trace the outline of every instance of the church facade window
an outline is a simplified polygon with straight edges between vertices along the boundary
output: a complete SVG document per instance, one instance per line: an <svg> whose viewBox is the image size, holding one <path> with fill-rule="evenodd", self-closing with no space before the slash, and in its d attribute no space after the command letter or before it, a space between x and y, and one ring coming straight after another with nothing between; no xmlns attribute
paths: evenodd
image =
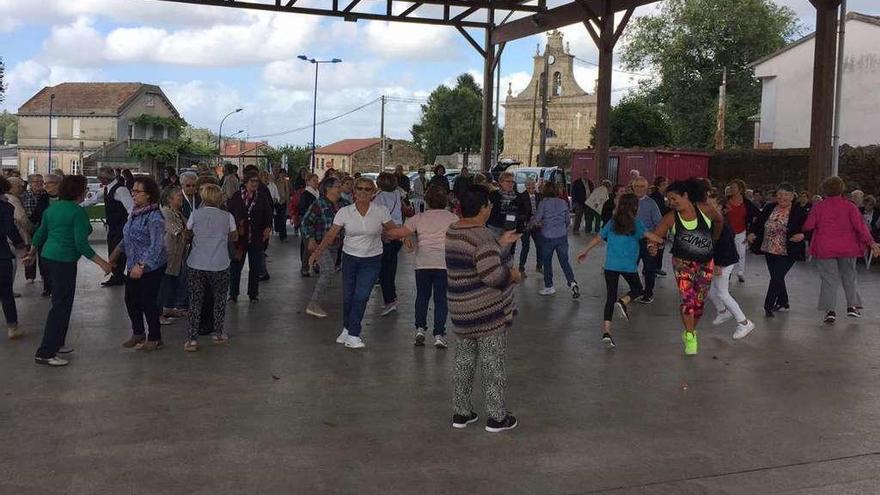
<svg viewBox="0 0 880 495"><path fill-rule="evenodd" d="M553 84L552 89L553 87L552 94L554 96L562 96L562 77L560 72L555 72L553 76Z"/></svg>

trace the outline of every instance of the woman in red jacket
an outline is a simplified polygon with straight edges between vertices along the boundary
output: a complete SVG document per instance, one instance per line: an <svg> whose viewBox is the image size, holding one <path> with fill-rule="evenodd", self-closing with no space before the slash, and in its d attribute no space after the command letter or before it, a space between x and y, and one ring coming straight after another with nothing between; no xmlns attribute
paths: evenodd
<svg viewBox="0 0 880 495"><path fill-rule="evenodd" d="M847 317L861 318L861 300L857 287L856 260L871 248L875 256L880 255L880 246L875 242L858 208L843 196L845 185L842 179L835 176L825 180L822 186L826 199L813 206L803 228L803 232L813 232L809 248L809 252L816 262L821 278L821 285L818 309L826 312L824 322L831 324L836 320L837 284L842 283L847 303Z"/></svg>

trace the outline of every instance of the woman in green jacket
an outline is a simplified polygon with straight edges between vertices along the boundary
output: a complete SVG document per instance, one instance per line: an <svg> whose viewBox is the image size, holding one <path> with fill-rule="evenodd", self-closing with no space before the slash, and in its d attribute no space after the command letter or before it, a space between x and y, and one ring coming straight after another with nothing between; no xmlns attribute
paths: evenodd
<svg viewBox="0 0 880 495"><path fill-rule="evenodd" d="M108 262L94 252L88 241L91 227L87 213L79 204L84 198L87 187L87 179L82 175L68 175L63 178L59 190L59 200L55 202L45 211L40 226L33 236L31 250L25 260L30 263L35 260L37 251L41 252L41 261L47 267L52 283L52 306L47 316L42 343L36 353L35 360L37 364L53 366L63 366L69 363L58 354L70 354L73 350L65 345L76 287L77 263L81 255L99 265L106 275L113 270Z"/></svg>

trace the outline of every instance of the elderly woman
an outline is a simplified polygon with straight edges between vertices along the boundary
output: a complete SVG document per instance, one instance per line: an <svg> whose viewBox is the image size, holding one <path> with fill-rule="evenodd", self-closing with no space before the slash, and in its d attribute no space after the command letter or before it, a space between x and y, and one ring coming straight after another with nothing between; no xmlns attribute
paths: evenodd
<svg viewBox="0 0 880 495"><path fill-rule="evenodd" d="M451 192L449 182L446 176L446 171L445 167L441 165L436 165L433 170L433 175L429 181L428 187L438 187L446 193L447 195Z"/></svg>
<svg viewBox="0 0 880 495"><path fill-rule="evenodd" d="M343 279L343 329L336 341L348 348L357 349L366 347L361 337L362 321L372 289L381 271L383 254L382 235L385 231L393 229L395 225L387 208L372 201L376 189L372 180L365 178L358 178L355 184L355 203L339 210L333 220L333 225L325 235L322 241L312 253L308 261L312 265L320 260L323 253L333 244L344 228L342 271Z"/></svg>
<svg viewBox="0 0 880 495"><path fill-rule="evenodd" d="M235 246L233 259L231 263L229 301L235 303L239 295L241 274L246 257L249 265L248 284L247 292L251 303L257 302L259 297L259 279L264 273L263 259L265 248L265 244L272 232L273 211L271 199L259 190L260 180L258 174L250 172L245 175L243 188L229 199L227 203L228 211L234 216L238 230L238 239Z"/></svg>
<svg viewBox="0 0 880 495"><path fill-rule="evenodd" d="M351 204L341 197L341 181L334 177L327 177L319 185L320 196L303 215L301 227L301 232L308 245L309 251L314 252L332 226L334 218L340 209ZM319 271L319 278L315 286L311 297L306 309L306 314L319 318L328 316L319 303L320 299L326 295L332 285L332 280L335 275L335 269L337 257L342 241L341 237L323 251L318 261Z"/></svg>
<svg viewBox="0 0 880 495"><path fill-rule="evenodd" d="M162 310L160 324L171 324L173 318L185 316L186 298L185 270L182 269L187 247L186 220L182 212L183 202L183 195L180 189L172 186L167 188L162 192L161 211L165 221L165 245L168 256L168 263L160 287L159 305Z"/></svg>
<svg viewBox="0 0 880 495"><path fill-rule="evenodd" d="M876 255L880 254L880 246L874 240L857 207L844 197L845 185L841 178L834 176L825 180L822 186L825 200L814 206L802 228L802 232L813 232L808 252L815 261L821 278L821 285L818 305L818 309L825 312L824 322L831 324L836 320L837 289L838 283L843 286L847 304L847 316L857 318L862 316L860 311L862 303L857 287L856 260L869 249Z"/></svg>
<svg viewBox="0 0 880 495"><path fill-rule="evenodd" d="M198 188L199 176L193 172L183 172L180 177L182 200L181 214L184 218L188 219L192 212L201 206L201 199L198 193Z"/></svg>
<svg viewBox="0 0 880 495"><path fill-rule="evenodd" d="M539 295L546 296L556 294L553 279L553 257L555 253L566 280L566 284L572 293L572 297L576 299L580 297L580 290L569 261L568 228L570 221L570 213L568 201L559 198L556 183L548 181L544 183L542 194L543 198L530 222L534 226L540 226L541 232L541 245L540 254L542 258L541 263L543 270L544 288L539 291Z"/></svg>
<svg viewBox="0 0 880 495"><path fill-rule="evenodd" d="M765 255L765 259L770 276L770 280L764 303L765 316L771 319L776 311L786 311L790 309L785 277L795 263L806 259L806 252L803 229L807 214L800 206L794 203L795 191L790 183L780 183L775 195L775 203L767 203L759 216L751 226L747 238L753 252Z"/></svg>
<svg viewBox="0 0 880 495"><path fill-rule="evenodd" d="M402 247L402 240L383 240L383 249L379 281L383 296L384 305L381 315L385 316L398 309L398 301L396 287L396 277L399 253ZM403 224L403 207L402 200L397 179L393 174L384 172L377 177L377 184L380 190L372 202L385 207L389 212L392 220L398 226Z"/></svg>
<svg viewBox="0 0 880 495"><path fill-rule="evenodd" d="M29 245L33 229L33 225L30 220L21 199L24 192L24 182L18 177L10 177L8 181L10 185L9 191L5 194L6 200L14 207L14 222L25 244ZM13 275L12 279L14 282L18 266L17 261L13 259ZM14 293L15 297L20 297L20 294Z"/></svg>
<svg viewBox="0 0 880 495"><path fill-rule="evenodd" d="M224 202L224 193L218 185L209 183L202 186L199 193L203 201L203 207L193 212L187 221L187 230L192 233L192 247L186 262L188 269L187 273L188 293L190 301L189 323L184 351L195 352L198 348L197 340L204 323L205 314L211 317L210 332L214 334L213 340L218 343L228 342L228 337L224 331L225 312L227 303L226 296L229 289L230 244L238 240L238 229L234 217L228 212L221 209Z"/></svg>
<svg viewBox="0 0 880 495"><path fill-rule="evenodd" d="M447 294L451 318L458 338L453 376L454 408L452 427L461 429L478 420L478 416L474 411L471 395L478 362L482 371L481 379L485 393L486 430L495 433L515 428L518 420L508 412L505 402L507 329L513 322L513 292L521 274L502 259L505 246L516 242L521 235L508 230L497 239L491 230L486 227L492 208L488 192L480 186L470 186L462 191L460 202L462 218L448 229L445 240L445 254L449 282Z"/></svg>
<svg viewBox="0 0 880 495"><path fill-rule="evenodd" d="M16 197L10 192L10 181L0 175L0 299L6 320L7 326L7 334L9 339L17 339L23 335L18 328L18 318L13 289L13 284L15 276L16 257L10 248L10 243L17 248L24 250L26 246L25 241L15 220L15 208L9 200Z"/></svg>
<svg viewBox="0 0 880 495"><path fill-rule="evenodd" d="M41 223L34 235L31 250L26 260L33 263L39 251L41 266L46 268L52 287L52 306L47 315L42 342L36 353L35 362L42 365L57 366L67 365L68 361L57 355L73 352L65 344L75 294L78 259L83 256L98 264L107 275L112 271L111 265L93 251L88 241L92 229L86 211L79 205L85 197L87 189L87 179L82 176L64 176L58 188L48 189L50 194L56 192L58 198L43 214Z"/></svg>
<svg viewBox="0 0 880 495"><path fill-rule="evenodd" d="M134 205L130 216L123 229L123 241L115 248L110 257L111 265L124 255L126 260L127 278L125 286L125 303L132 326L132 336L121 345L126 348L134 348L144 351L153 351L163 347L160 326L161 313L158 302L158 293L168 260L165 244L165 220L159 207L160 193L159 186L153 178L148 176L139 176L133 179L131 192ZM149 334L145 329L145 319Z"/></svg>

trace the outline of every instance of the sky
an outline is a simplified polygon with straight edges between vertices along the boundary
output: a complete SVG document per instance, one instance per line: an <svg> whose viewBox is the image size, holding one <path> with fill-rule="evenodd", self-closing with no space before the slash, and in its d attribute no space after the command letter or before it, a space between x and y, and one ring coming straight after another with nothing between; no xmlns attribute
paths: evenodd
<svg viewBox="0 0 880 495"><path fill-rule="evenodd" d="M0 53L6 65L7 96L0 109L12 112L44 86L73 81L120 81L158 84L189 124L216 130L222 116L238 107L245 109L226 120L224 136L242 129L244 135L278 145L310 143L315 67L296 58L301 54L322 59L341 58L343 63L320 66L317 108L318 121L333 117L378 99L382 95L407 99L386 104L386 136L410 140L409 130L420 114L420 103L440 84L452 85L458 74L470 71L481 84L482 58L453 27L367 21L345 22L341 19L143 0L0 0ZM510 84L515 95L529 82L533 56L546 37L538 35L507 44L501 62L501 92L503 101ZM317 144L324 145L346 138L379 137L381 108L378 102L317 128ZM595 84L597 51L584 26L578 24L561 29L575 56L584 61L576 61L575 75L581 87L592 93ZM806 32L814 30L815 14L808 0L775 0L777 4L790 6L797 13ZM615 71L613 82L615 100L637 84L640 77ZM880 16L878 0L849 0L849 10ZM638 9L636 15L649 15L660 3ZM317 5L328 0L299 0L298 5ZM548 6L560 4L563 0L549 0Z"/></svg>

